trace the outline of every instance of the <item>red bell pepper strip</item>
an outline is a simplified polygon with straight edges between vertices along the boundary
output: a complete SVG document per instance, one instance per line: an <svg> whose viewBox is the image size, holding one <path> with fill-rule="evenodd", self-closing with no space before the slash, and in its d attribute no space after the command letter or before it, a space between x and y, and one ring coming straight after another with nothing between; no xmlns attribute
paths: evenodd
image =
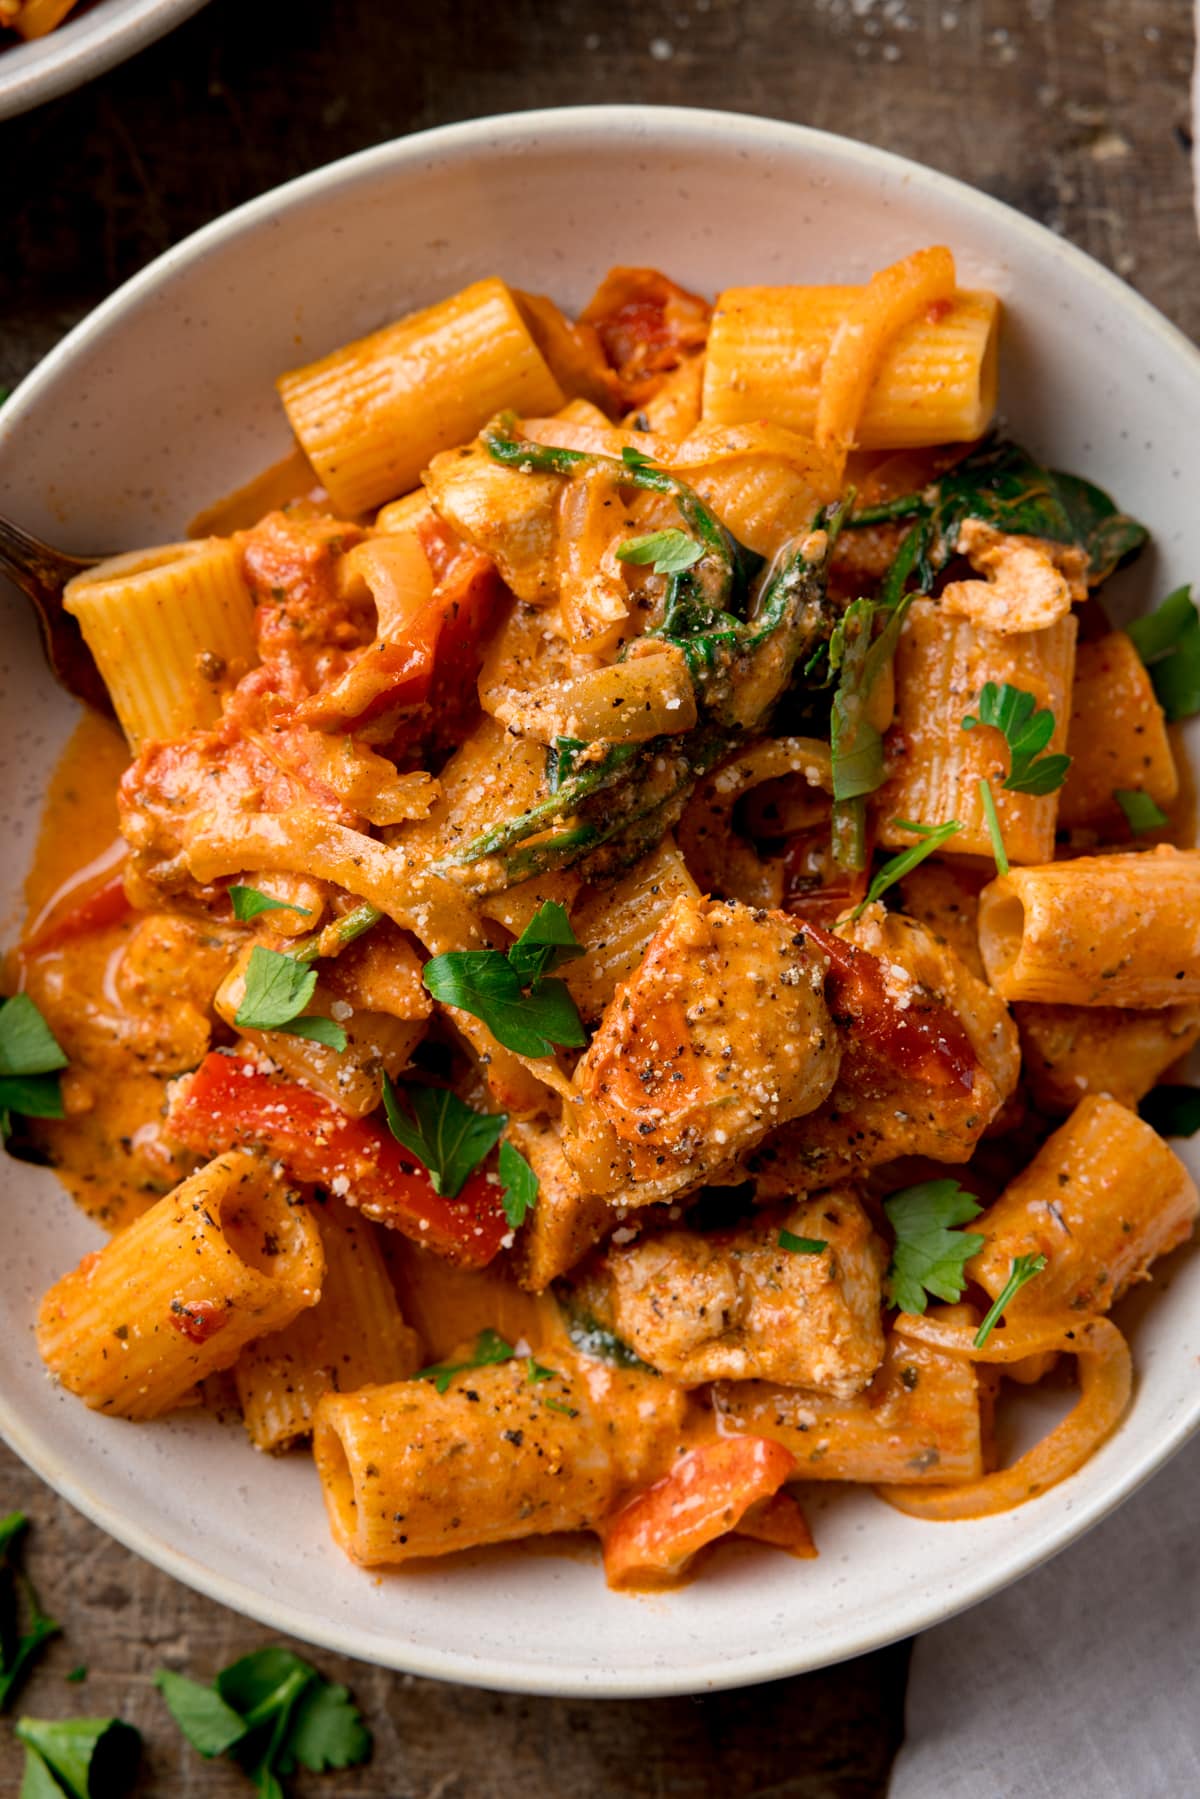
<svg viewBox="0 0 1200 1799"><path fill-rule="evenodd" d="M666 1476L625 1505L603 1529L605 1577L613 1589L661 1585L679 1579L696 1553L711 1541L736 1530L746 1513L760 1501L771 1497L797 1468L796 1458L786 1448L770 1439L751 1435L710 1441L683 1455Z"/></svg>
<svg viewBox="0 0 1200 1799"><path fill-rule="evenodd" d="M333 1188L372 1220L399 1231L448 1260L479 1267L492 1261L509 1229L501 1205L501 1186L477 1169L454 1200L436 1194L426 1169L374 1120L350 1117L309 1088L262 1073L244 1057L212 1052L192 1075L183 1077L173 1088L167 1128L173 1139L198 1153L213 1156L240 1146L260 1148L283 1164L294 1180Z"/></svg>
<svg viewBox="0 0 1200 1799"><path fill-rule="evenodd" d="M757 1502L747 1511L736 1528L734 1535L781 1548L798 1559L817 1559L818 1552L802 1509L791 1493L781 1490L768 1498Z"/></svg>
<svg viewBox="0 0 1200 1799"><path fill-rule="evenodd" d="M126 894L123 873L118 872L66 913L49 922L19 945L19 954L26 959L37 957L57 948L73 938L106 928L121 921L133 908Z"/></svg>

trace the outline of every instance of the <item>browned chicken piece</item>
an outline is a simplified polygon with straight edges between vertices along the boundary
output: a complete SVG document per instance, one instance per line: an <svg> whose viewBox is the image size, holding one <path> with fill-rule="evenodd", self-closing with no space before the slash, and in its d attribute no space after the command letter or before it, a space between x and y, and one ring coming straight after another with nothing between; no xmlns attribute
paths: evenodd
<svg viewBox="0 0 1200 1799"><path fill-rule="evenodd" d="M814 1110L828 1096L837 1074L841 1050L824 998L822 959L787 914L683 896L650 940L639 967L618 989L573 1077L578 1099L564 1114L564 1150L585 1192L609 1195L613 1204L644 1205L698 1185L756 1145L775 1126Z"/></svg>
<svg viewBox="0 0 1200 1799"><path fill-rule="evenodd" d="M662 1373L690 1386L716 1380L763 1380L847 1398L861 1390L873 1377L883 1357L882 1281L889 1255L852 1188L837 1188L808 1198L786 1211L773 1211L734 1231L671 1230L625 1246L612 1246L580 1284L577 1294L592 1316ZM826 1246L818 1250L787 1248L790 1239Z"/></svg>
<svg viewBox="0 0 1200 1799"><path fill-rule="evenodd" d="M538 1199L517 1236L512 1256L521 1286L532 1292L541 1292L573 1267L620 1222L623 1214L606 1196L583 1192L579 1178L564 1156L561 1133L557 1124L522 1123L510 1125L508 1136L532 1166L538 1180Z"/></svg>
<svg viewBox="0 0 1200 1799"><path fill-rule="evenodd" d="M745 1164L764 1200L816 1189L901 1156L918 1155L949 1163L966 1161L1017 1085L1020 1067L1017 1033L1004 1002L925 926L875 905L833 937L806 924L809 936L820 936L830 957L829 1000L845 1049L837 1084L820 1110L777 1131Z"/></svg>

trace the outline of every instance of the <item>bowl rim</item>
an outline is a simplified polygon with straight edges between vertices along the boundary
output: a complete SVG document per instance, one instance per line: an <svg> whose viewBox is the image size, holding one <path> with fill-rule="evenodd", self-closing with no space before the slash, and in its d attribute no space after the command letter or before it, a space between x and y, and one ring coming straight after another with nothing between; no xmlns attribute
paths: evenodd
<svg viewBox="0 0 1200 1799"><path fill-rule="evenodd" d="M23 379L0 411L0 452L70 363L136 305L215 249L257 229L282 211L434 157L448 162L519 149L524 139L567 141L599 131L615 134L649 128L668 146L739 140L750 155L786 144L861 174L885 171L990 219L1007 240L1022 239L1054 253L1069 276L1086 285L1188 362L1200 380L1200 350L1148 301L1088 254L989 194L909 158L816 128L715 109L618 104L538 109L443 125L367 148L290 180L221 215L157 257L87 315ZM515 1667L498 1656L464 1659L459 1652L359 1638L352 1628L330 1623L215 1571L91 1490L0 1390L0 1436L48 1485L118 1542L192 1588L260 1624L336 1653L425 1677L494 1690L563 1697L634 1698L716 1691L773 1680L832 1665L827 1653L808 1654L794 1641L734 1662L717 1657L683 1676L667 1666L635 1671ZM1179 1451L1200 1425L1200 1391L1153 1448L1125 1466L1123 1477L1105 1489L1074 1500L1032 1547L1019 1545L991 1557L979 1572L960 1576L953 1595L914 1595L902 1614L872 1627L868 1620L835 1661L869 1652L948 1620L1052 1559L1120 1506ZM184 0L179 10L193 10L203 0Z"/></svg>
<svg viewBox="0 0 1200 1799"><path fill-rule="evenodd" d="M68 19L49 36L0 49L0 119L13 117L83 85L138 52L205 5L208 0L139 0L118 23L106 18L107 6L101 5L96 11ZM28 59L21 52L45 45L45 53ZM17 65L10 70L7 65L14 57Z"/></svg>

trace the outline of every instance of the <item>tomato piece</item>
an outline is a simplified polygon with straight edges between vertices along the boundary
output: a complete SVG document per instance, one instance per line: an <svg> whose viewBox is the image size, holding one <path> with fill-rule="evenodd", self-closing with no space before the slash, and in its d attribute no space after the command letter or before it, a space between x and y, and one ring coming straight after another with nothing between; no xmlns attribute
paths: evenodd
<svg viewBox="0 0 1200 1799"><path fill-rule="evenodd" d="M879 958L847 942L805 917L796 920L830 964L826 980L827 1001L835 1020L848 1030L852 1046L873 1052L899 1072L933 1087L959 1086L970 1092L979 1062L965 1028L955 1012L934 998L913 1000L902 1009L888 990Z"/></svg>
<svg viewBox="0 0 1200 1799"><path fill-rule="evenodd" d="M168 1121L169 1134L183 1146L210 1157L240 1146L259 1148L282 1162L293 1179L332 1188L370 1218L405 1235L451 1261L478 1267L492 1261L509 1229L502 1207L500 1186L477 1169L454 1200L435 1193L428 1171L373 1119L352 1118L309 1088L262 1073L245 1058L214 1052L173 1088Z"/></svg>
<svg viewBox="0 0 1200 1799"><path fill-rule="evenodd" d="M708 1442L682 1456L667 1475L625 1505L603 1530L605 1576L613 1589L659 1585L679 1579L698 1550L718 1538L735 1531L751 1507L775 1494L798 1466L791 1452L771 1439L747 1435Z"/></svg>
<svg viewBox="0 0 1200 1799"><path fill-rule="evenodd" d="M126 893L123 873L119 872L64 914L49 922L19 946L20 955L27 959L46 954L74 938L107 928L119 922L133 910Z"/></svg>

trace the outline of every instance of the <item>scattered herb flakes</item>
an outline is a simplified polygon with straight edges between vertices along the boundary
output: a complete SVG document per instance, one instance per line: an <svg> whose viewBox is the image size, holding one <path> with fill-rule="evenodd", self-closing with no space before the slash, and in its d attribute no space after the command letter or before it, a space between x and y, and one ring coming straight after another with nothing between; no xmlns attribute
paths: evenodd
<svg viewBox="0 0 1200 1799"><path fill-rule="evenodd" d="M1046 1256L1039 1254L1031 1254L1013 1258L1008 1280L981 1323L973 1341L975 1349L982 1349L1007 1307L1022 1287L1043 1271L1046 1266Z"/></svg>
<svg viewBox="0 0 1200 1799"><path fill-rule="evenodd" d="M455 1375L461 1372L502 1363L514 1358L515 1350L495 1329L486 1329L478 1334L471 1358L460 1362L433 1364L406 1377L411 1380L431 1380L440 1395L445 1393Z"/></svg>
<svg viewBox="0 0 1200 1799"><path fill-rule="evenodd" d="M824 1252L828 1247L828 1240L800 1236L786 1229L780 1229L777 1239L778 1247L795 1254L815 1255Z"/></svg>

